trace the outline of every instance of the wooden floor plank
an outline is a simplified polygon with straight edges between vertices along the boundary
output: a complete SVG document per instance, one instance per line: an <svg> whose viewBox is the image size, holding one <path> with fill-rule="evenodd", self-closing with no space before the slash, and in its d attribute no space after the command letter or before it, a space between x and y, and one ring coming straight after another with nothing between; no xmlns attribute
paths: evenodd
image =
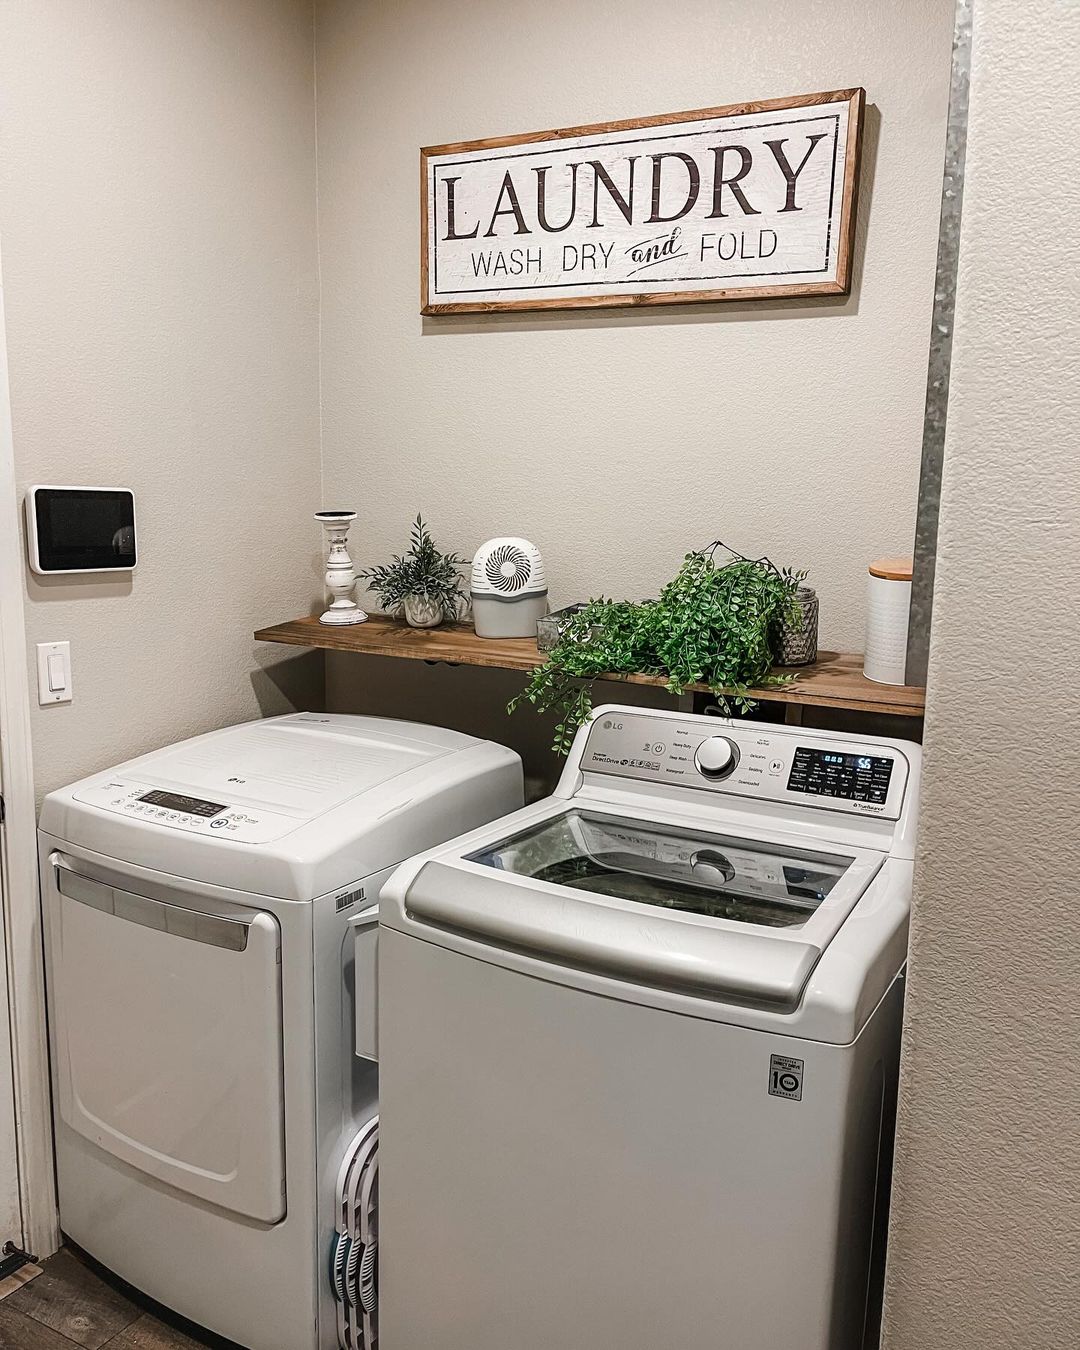
<svg viewBox="0 0 1080 1350"><path fill-rule="evenodd" d="M18 1311L13 1300L9 1299L0 1306L0 1347L4 1350L74 1350L74 1342Z"/></svg>
<svg viewBox="0 0 1080 1350"><path fill-rule="evenodd" d="M18 1313L59 1334L85 1350L99 1350L140 1316L141 1310L121 1293L109 1285L67 1250L63 1250L46 1263L40 1276L11 1296L2 1306L16 1309ZM49 1343L42 1341L42 1350Z"/></svg>
<svg viewBox="0 0 1080 1350"><path fill-rule="evenodd" d="M216 1343L208 1337L196 1340L179 1330L165 1324L149 1313L145 1313L108 1343L106 1350L200 1350Z"/></svg>
<svg viewBox="0 0 1080 1350"><path fill-rule="evenodd" d="M167 1311L99 1265L78 1247L68 1246L43 1264L35 1297L31 1301L26 1290L18 1290L4 1307L10 1307L17 1314L9 1342L0 1323L0 1350L21 1350L32 1345L41 1350L75 1350L175 1350L243 1350L239 1347ZM18 1317L27 1320L40 1339L28 1340Z"/></svg>

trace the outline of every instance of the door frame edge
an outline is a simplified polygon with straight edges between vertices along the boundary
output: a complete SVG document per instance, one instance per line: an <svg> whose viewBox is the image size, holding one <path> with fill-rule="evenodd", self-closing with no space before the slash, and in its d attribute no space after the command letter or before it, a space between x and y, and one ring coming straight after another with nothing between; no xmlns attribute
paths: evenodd
<svg viewBox="0 0 1080 1350"><path fill-rule="evenodd" d="M61 1245L57 1207L44 981L44 956L37 862L37 827L20 526L8 372L3 280L0 267L0 515L13 527L0 530L0 778L3 788L5 819L0 838L7 886L3 897L6 944L20 1194L24 1245L42 1260Z"/></svg>

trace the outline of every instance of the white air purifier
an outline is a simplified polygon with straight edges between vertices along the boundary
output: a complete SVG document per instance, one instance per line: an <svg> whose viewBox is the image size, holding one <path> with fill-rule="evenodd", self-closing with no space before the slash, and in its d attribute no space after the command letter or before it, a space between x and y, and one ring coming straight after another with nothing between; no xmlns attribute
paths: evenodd
<svg viewBox="0 0 1080 1350"><path fill-rule="evenodd" d="M475 554L472 568L471 593L475 631L480 638L536 638L536 621L548 613L548 590L543 560L537 547L523 538L501 537L487 541Z"/></svg>

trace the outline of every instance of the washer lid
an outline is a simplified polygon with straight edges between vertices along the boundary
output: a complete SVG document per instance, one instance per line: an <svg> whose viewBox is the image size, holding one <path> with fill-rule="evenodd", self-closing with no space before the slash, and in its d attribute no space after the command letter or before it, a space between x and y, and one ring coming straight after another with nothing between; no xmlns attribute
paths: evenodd
<svg viewBox="0 0 1080 1350"><path fill-rule="evenodd" d="M598 895L615 897L640 905L723 919L760 928L803 928L853 862L850 856L717 834L692 826L676 827L573 808L517 835L468 855L469 859L493 868Z"/></svg>
<svg viewBox="0 0 1080 1350"><path fill-rule="evenodd" d="M859 849L827 851L795 841L722 833L695 821L635 816L561 804L534 817L526 827L451 860L448 850L419 867L400 903L406 923L478 940L494 948L526 953L559 966L652 987L789 1012L797 1006L818 961L882 864L882 855Z"/></svg>

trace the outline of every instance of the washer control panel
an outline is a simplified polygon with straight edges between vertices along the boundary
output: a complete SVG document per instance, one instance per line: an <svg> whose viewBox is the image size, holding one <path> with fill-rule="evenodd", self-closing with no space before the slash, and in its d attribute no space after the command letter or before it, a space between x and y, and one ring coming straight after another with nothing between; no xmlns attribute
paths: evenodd
<svg viewBox="0 0 1080 1350"><path fill-rule="evenodd" d="M887 801L894 760L886 755L847 753L798 745L795 751L787 784L789 790L808 794L884 805Z"/></svg>
<svg viewBox="0 0 1080 1350"><path fill-rule="evenodd" d="M77 800L145 823L248 843L268 842L295 824L276 814L253 808L242 808L230 803L214 802L150 784L114 777L84 786L75 795Z"/></svg>
<svg viewBox="0 0 1080 1350"><path fill-rule="evenodd" d="M868 745L832 735L799 729L730 722L718 718L676 717L626 711L599 714L592 723L581 758L581 771L670 785L894 819L898 819L908 772L907 760L900 749L877 743Z"/></svg>

